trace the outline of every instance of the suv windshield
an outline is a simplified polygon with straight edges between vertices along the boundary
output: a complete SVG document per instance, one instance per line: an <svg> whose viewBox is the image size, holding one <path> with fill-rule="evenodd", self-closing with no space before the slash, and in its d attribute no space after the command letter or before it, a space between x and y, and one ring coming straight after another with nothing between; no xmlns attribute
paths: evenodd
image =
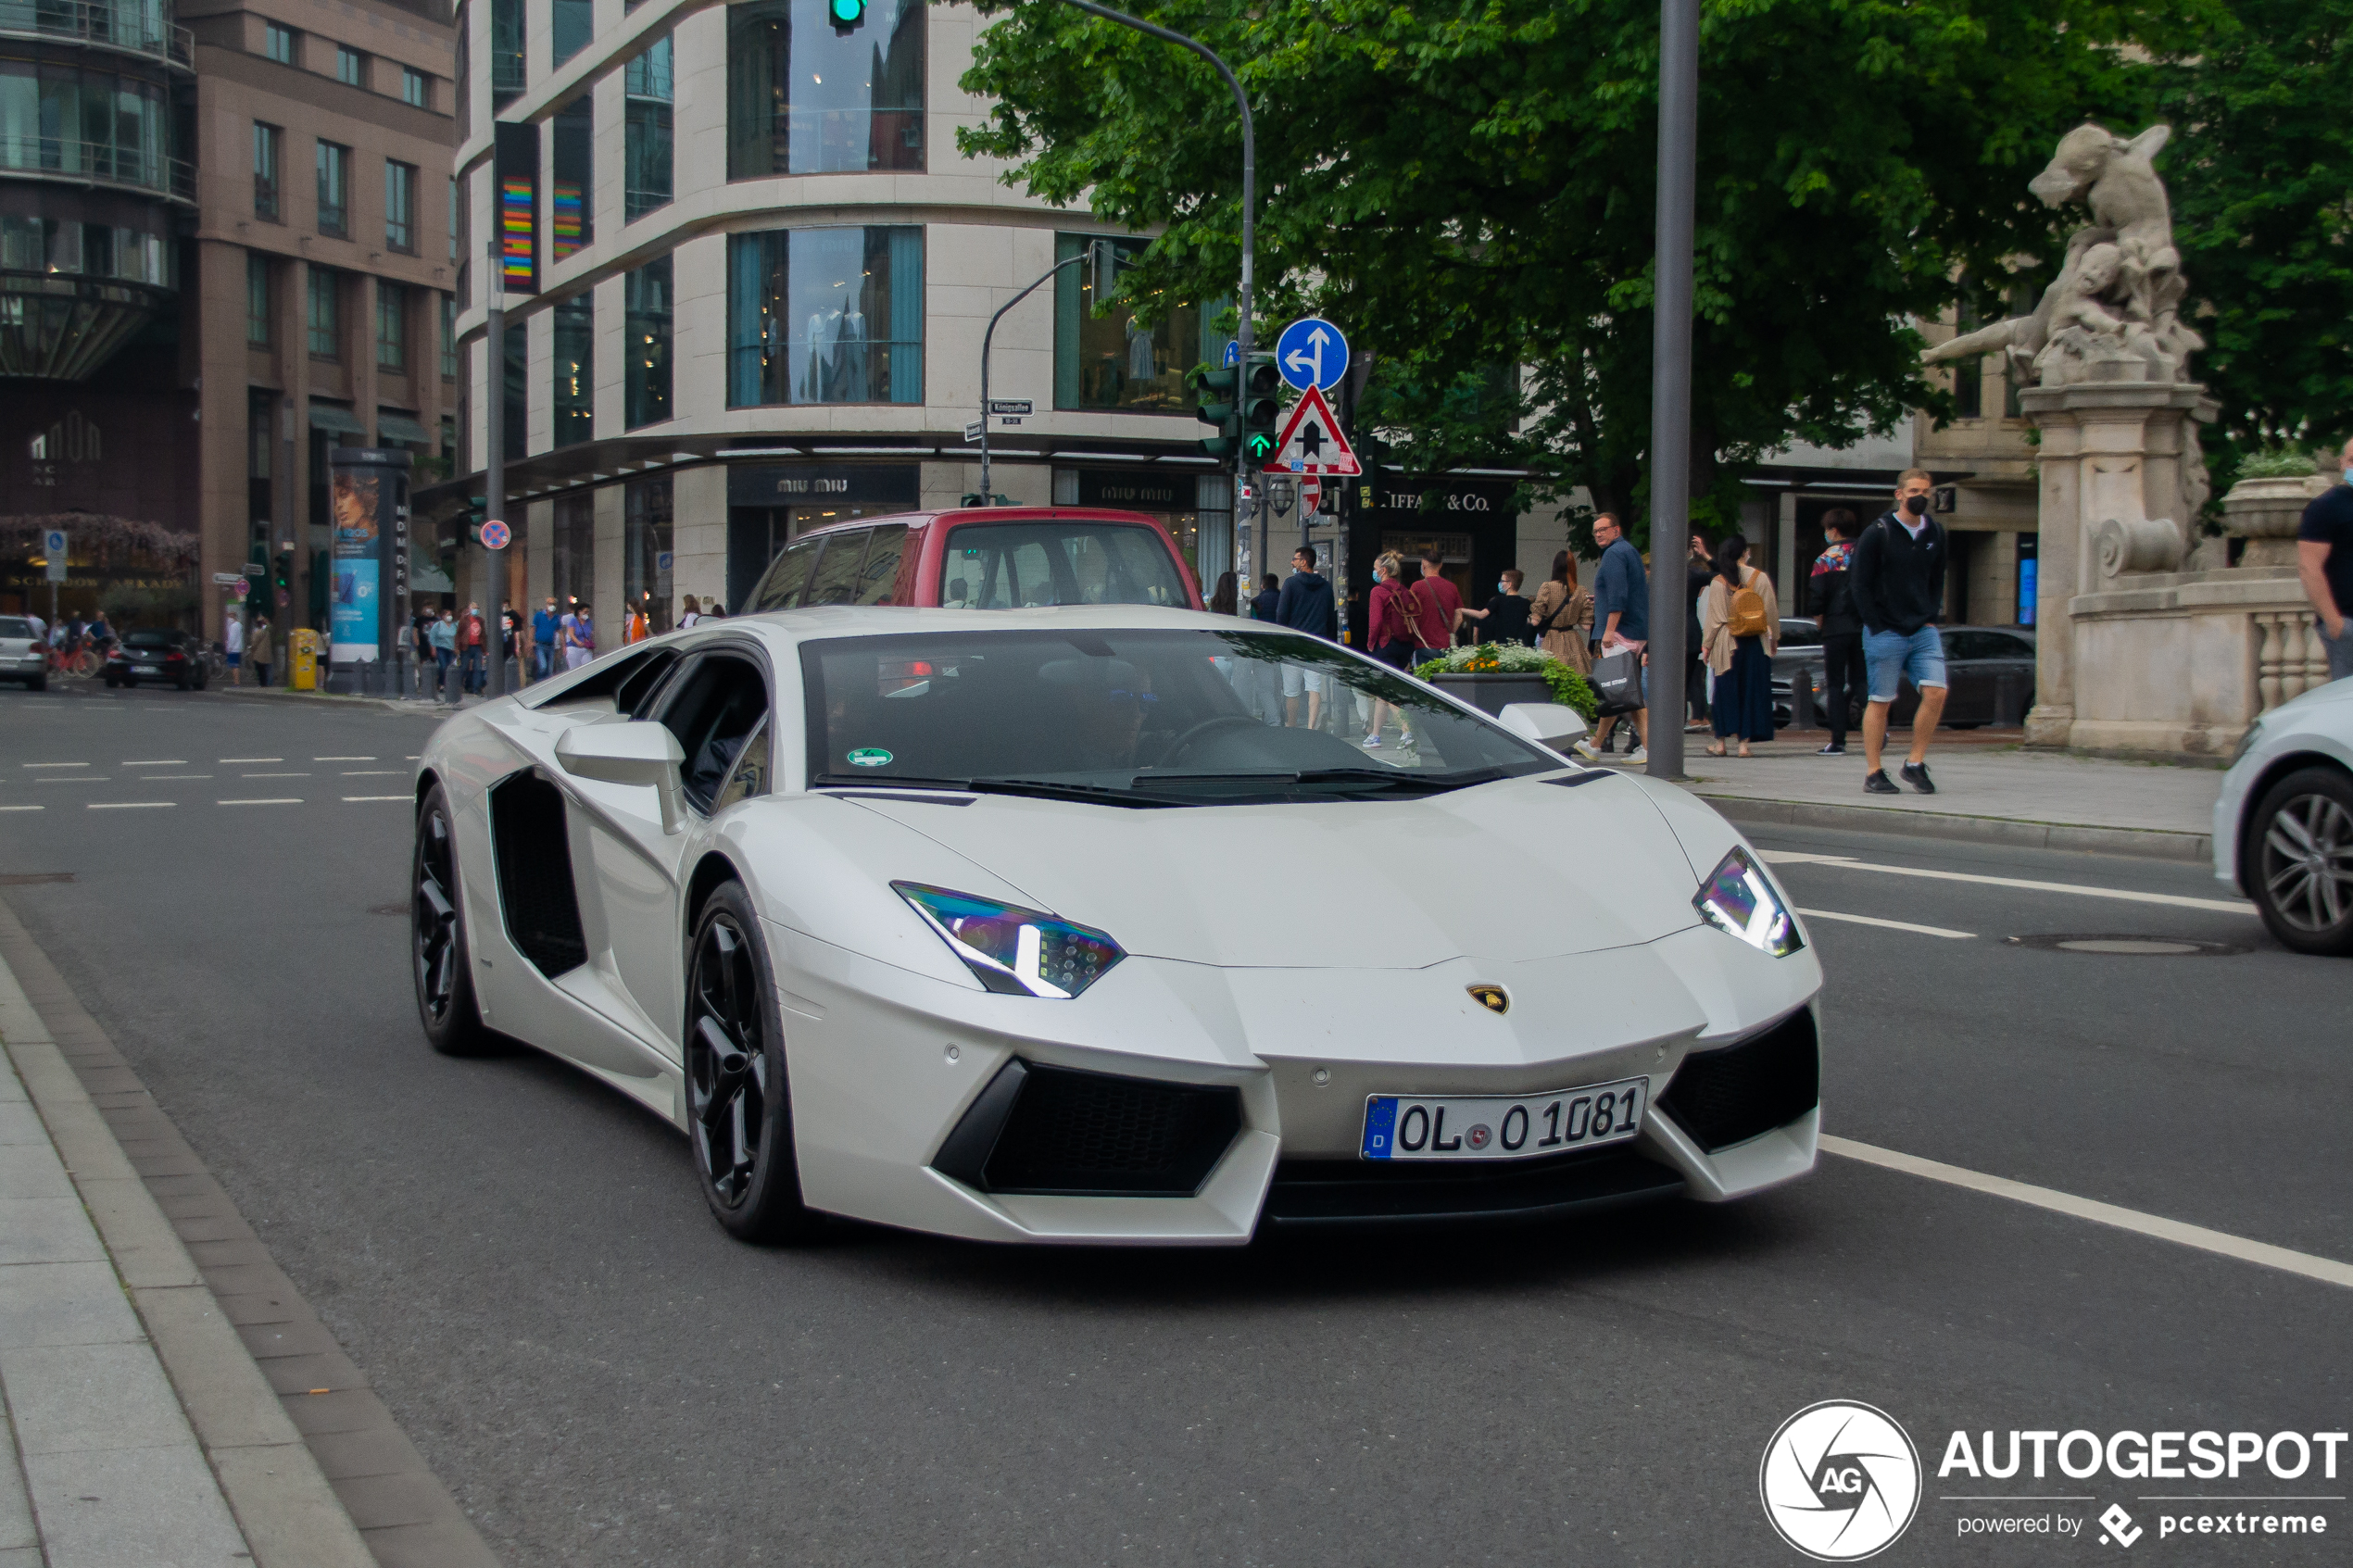
<svg viewBox="0 0 2353 1568"><path fill-rule="evenodd" d="M1075 631L929 633L812 641L802 646L812 783L818 787L948 787L1148 806L1233 804L1243 801L1367 798L1433 793L1565 767L1563 759L1448 703L1396 671L1337 646L1291 633L1241 630ZM1412 741L1368 751L1362 743L1377 702L1401 709ZM1268 722L1286 714L1285 692L1299 694L1291 717L1316 709L1318 727Z"/></svg>
<svg viewBox="0 0 2353 1568"><path fill-rule="evenodd" d="M1054 519L958 525L948 536L941 561L939 604L950 608L1004 608L1069 605L1137 604L1187 608L1191 602L1178 568L1159 533L1147 527L1098 519Z"/></svg>

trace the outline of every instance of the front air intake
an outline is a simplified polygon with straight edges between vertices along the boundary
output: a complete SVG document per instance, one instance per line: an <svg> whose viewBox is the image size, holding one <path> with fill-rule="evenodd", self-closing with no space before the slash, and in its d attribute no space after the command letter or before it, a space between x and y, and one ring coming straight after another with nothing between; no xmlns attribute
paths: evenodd
<svg viewBox="0 0 2353 1568"><path fill-rule="evenodd" d="M1239 1097L1235 1087L1200 1085L1028 1064L1017 1059L1007 1063L979 1096L939 1149L933 1167L970 1186L992 1193L1184 1197L1195 1194L1240 1129Z"/></svg>
<svg viewBox="0 0 2353 1568"><path fill-rule="evenodd" d="M1711 1154L1787 1124L1818 1105L1819 1053L1818 1031L1811 1008L1803 1008L1765 1033L1733 1045L1687 1056L1655 1105L1704 1150Z"/></svg>

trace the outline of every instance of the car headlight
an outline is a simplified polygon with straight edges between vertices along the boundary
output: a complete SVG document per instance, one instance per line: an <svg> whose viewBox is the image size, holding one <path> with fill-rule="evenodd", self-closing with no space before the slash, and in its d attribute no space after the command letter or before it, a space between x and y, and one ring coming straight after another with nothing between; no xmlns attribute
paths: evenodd
<svg viewBox="0 0 2353 1568"><path fill-rule="evenodd" d="M987 987L993 992L1063 999L1076 997L1126 955L1106 933L1018 906L910 882L892 882L891 886L918 912Z"/></svg>
<svg viewBox="0 0 2353 1568"><path fill-rule="evenodd" d="M1769 881L1745 849L1737 847L1730 851L1695 894L1692 903L1704 921L1772 956L1784 957L1802 948L1805 943L1791 914Z"/></svg>

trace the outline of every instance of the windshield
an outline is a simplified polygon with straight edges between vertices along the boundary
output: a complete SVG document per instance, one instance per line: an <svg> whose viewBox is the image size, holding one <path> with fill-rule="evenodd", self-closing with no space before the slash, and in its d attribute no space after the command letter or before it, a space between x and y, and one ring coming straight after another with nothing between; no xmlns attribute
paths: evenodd
<svg viewBox="0 0 2353 1568"><path fill-rule="evenodd" d="M814 641L802 646L812 784L819 787L953 787L1153 806L1390 797L1431 793L1565 767L1563 759L1450 704L1396 671L1336 646L1286 632L1198 630L929 633ZM1364 743L1378 702L1400 711L1412 739L1368 750Z"/></svg>
<svg viewBox="0 0 2353 1568"><path fill-rule="evenodd" d="M176 646L179 640L178 633L167 631L136 631L129 633L122 639L126 646L166 648Z"/></svg>
<svg viewBox="0 0 2353 1568"><path fill-rule="evenodd" d="M1188 608L1192 604L1180 571L1164 540L1153 529L1095 519L1054 519L958 525L948 536L941 562L939 604L951 608L1034 608L1063 605L1139 604Z"/></svg>
<svg viewBox="0 0 2353 1568"><path fill-rule="evenodd" d="M0 617L0 638L18 639L31 638L34 635L29 621L17 618Z"/></svg>

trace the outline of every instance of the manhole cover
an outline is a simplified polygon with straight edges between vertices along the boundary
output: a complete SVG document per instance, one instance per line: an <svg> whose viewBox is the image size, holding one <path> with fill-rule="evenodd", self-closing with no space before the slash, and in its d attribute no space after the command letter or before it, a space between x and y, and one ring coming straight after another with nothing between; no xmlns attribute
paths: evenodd
<svg viewBox="0 0 2353 1568"><path fill-rule="evenodd" d="M2041 949L2108 956L2158 956L2177 957L2241 955L2250 950L2243 946L2193 939L2128 934L2055 934L2010 936L2005 939L2008 945Z"/></svg>
<svg viewBox="0 0 2353 1568"><path fill-rule="evenodd" d="M74 882L76 873L58 872L27 873L0 873L0 885L11 886L53 884L69 884Z"/></svg>

